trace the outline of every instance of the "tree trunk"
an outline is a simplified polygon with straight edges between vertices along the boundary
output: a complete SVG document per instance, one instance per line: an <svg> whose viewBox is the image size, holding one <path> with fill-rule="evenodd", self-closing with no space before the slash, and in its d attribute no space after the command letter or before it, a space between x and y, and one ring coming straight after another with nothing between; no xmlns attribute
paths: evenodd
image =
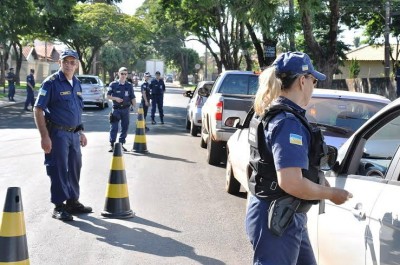
<svg viewBox="0 0 400 265"><path fill-rule="evenodd" d="M259 40L256 35L254 29L251 25L251 24L247 22L246 24L245 24L248 31L254 47L257 53L258 61L261 69L267 66L265 60L263 48L260 41Z"/></svg>
<svg viewBox="0 0 400 265"><path fill-rule="evenodd" d="M20 72L22 64L22 56L23 58L22 49L22 45L18 42L13 42L13 44L12 45L15 53L16 59L16 69L15 73L16 79L16 84L19 85L20 85Z"/></svg>

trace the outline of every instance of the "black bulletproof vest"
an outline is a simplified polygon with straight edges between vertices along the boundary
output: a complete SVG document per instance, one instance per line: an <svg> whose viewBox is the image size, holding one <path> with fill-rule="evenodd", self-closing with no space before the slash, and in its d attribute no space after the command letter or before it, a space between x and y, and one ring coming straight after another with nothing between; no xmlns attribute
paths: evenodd
<svg viewBox="0 0 400 265"><path fill-rule="evenodd" d="M308 154L309 162L309 166L308 170L302 169L303 176L316 183L319 183L320 160L327 153L327 149L321 130L317 127L311 127L307 120L292 108L286 105L273 105L262 118L256 115L253 118L250 123L249 130L250 158L250 165L253 171L249 181L249 189L252 194L260 198L270 201L286 195L286 194L278 185L276 170L274 164L273 158L271 153L267 151L264 134L264 131L267 127L270 120L280 112L285 111L292 113L298 118L309 131L311 135L311 142ZM312 203L316 203L319 201L309 201Z"/></svg>

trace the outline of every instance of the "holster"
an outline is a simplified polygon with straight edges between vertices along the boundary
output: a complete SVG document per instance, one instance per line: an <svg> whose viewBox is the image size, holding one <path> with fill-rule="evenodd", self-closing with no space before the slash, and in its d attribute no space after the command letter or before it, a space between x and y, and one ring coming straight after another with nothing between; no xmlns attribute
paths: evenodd
<svg viewBox="0 0 400 265"><path fill-rule="evenodd" d="M114 116L112 110L109 114L109 122L112 123L118 121L119 121L117 117Z"/></svg>
<svg viewBox="0 0 400 265"><path fill-rule="evenodd" d="M301 202L301 200L289 195L277 199L271 202L270 207L268 211L268 227L273 234L277 236L282 236L282 235L292 220L295 213Z"/></svg>

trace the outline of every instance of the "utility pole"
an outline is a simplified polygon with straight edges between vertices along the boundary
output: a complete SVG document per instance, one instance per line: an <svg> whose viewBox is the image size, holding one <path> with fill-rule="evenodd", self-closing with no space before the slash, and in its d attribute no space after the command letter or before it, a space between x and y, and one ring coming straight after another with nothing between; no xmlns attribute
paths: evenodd
<svg viewBox="0 0 400 265"><path fill-rule="evenodd" d="M388 96L391 90L390 77L390 44L389 40L390 26L390 0L387 0L385 4L385 31L384 35L385 43L385 48L384 52L385 52L384 58L385 62L384 71L386 83L386 91Z"/></svg>
<svg viewBox="0 0 400 265"><path fill-rule="evenodd" d="M209 79L207 79L208 77L208 59L207 48L205 45L205 53L204 58L205 56L204 69L204 79L205 81Z"/></svg>

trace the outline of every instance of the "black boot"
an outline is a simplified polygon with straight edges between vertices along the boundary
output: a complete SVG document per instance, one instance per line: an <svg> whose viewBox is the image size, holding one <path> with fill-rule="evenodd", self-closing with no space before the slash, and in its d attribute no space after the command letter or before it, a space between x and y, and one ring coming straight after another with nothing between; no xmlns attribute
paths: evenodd
<svg viewBox="0 0 400 265"><path fill-rule="evenodd" d="M66 205L62 204L59 204L58 206L57 204L53 211L52 217L55 219L63 221L71 221L73 220L73 216L66 210Z"/></svg>
<svg viewBox="0 0 400 265"><path fill-rule="evenodd" d="M87 206L85 206L77 200L70 199L72 200L67 200L66 206L66 210L71 214L89 213L93 212L92 211L92 208Z"/></svg>
<svg viewBox="0 0 400 265"><path fill-rule="evenodd" d="M114 150L114 144L115 143L111 142L111 146L109 150L109 152L113 152Z"/></svg>

